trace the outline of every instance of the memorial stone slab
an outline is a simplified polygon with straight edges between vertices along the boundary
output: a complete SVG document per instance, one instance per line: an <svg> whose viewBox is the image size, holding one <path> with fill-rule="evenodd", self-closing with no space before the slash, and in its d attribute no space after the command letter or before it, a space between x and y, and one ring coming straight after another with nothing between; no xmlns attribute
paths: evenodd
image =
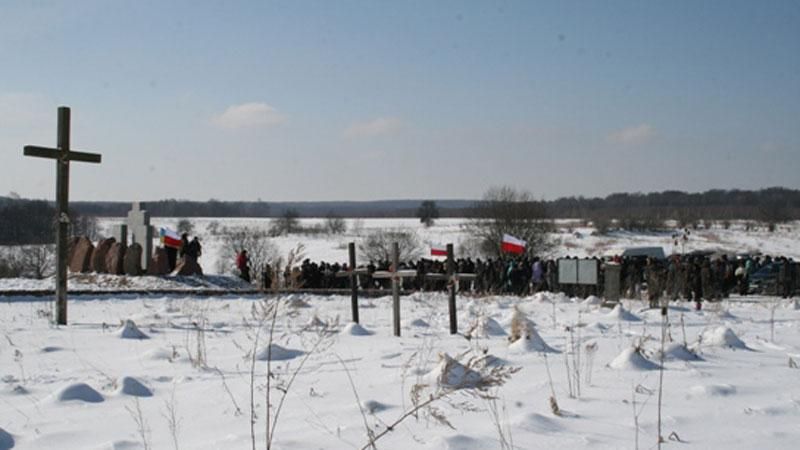
<svg viewBox="0 0 800 450"><path fill-rule="evenodd" d="M112 237L100 241L94 251L92 257L91 270L97 273L109 273L106 264L106 259L108 252L116 240Z"/></svg>
<svg viewBox="0 0 800 450"><path fill-rule="evenodd" d="M141 252L140 267L146 271L149 266L153 248L152 244L154 232L153 228L150 224L150 215L146 210L142 209L142 205L138 202L134 202L131 209L128 213L126 221L127 227L131 235L131 244L137 244L141 246Z"/></svg>
<svg viewBox="0 0 800 450"><path fill-rule="evenodd" d="M120 275L124 274L123 264L127 246L123 243L119 242L114 242L106 254L106 268L109 274Z"/></svg>
<svg viewBox="0 0 800 450"><path fill-rule="evenodd" d="M143 272L141 264L142 252L142 246L137 243L132 243L127 249L125 253L123 265L125 274L131 276L140 276Z"/></svg>
<svg viewBox="0 0 800 450"><path fill-rule="evenodd" d="M170 271L169 268L168 256L165 247L157 247L154 252L151 261L150 265L146 274L151 275L160 276L169 274Z"/></svg>
<svg viewBox="0 0 800 450"><path fill-rule="evenodd" d="M88 273L91 269L91 263L94 246L90 240L86 237L79 237L77 241L73 241L74 243L71 248L71 254L69 260L69 268L72 273Z"/></svg>

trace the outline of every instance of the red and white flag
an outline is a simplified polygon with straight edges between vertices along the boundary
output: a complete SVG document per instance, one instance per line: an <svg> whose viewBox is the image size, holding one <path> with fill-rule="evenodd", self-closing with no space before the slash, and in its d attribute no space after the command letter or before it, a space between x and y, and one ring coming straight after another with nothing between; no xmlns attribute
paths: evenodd
<svg viewBox="0 0 800 450"><path fill-rule="evenodd" d="M162 243L165 247L169 247L178 249L182 246L182 241L180 235L176 232L170 229L164 228L160 228L160 239Z"/></svg>
<svg viewBox="0 0 800 450"><path fill-rule="evenodd" d="M503 252L515 254L524 254L526 246L526 242L513 236L504 233L501 244L501 249Z"/></svg>
<svg viewBox="0 0 800 450"><path fill-rule="evenodd" d="M438 244L432 244L431 247L431 256L447 256L447 250L446 245Z"/></svg>

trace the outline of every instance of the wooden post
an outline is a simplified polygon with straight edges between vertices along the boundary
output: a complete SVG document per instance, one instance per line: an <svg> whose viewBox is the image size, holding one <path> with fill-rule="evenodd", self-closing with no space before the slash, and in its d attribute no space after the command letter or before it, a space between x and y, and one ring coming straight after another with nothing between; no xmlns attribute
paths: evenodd
<svg viewBox="0 0 800 450"><path fill-rule="evenodd" d="M448 286L449 294L448 305L450 324L450 334L452 335L457 334L458 330L456 304L456 289L455 266L453 244L447 244L447 266Z"/></svg>
<svg viewBox="0 0 800 450"><path fill-rule="evenodd" d="M394 336L398 337L401 335L400 316L399 282L403 278L394 277L392 281L393 309L393 320ZM392 249L392 256L393 272L397 272L399 269L399 244L395 242Z"/></svg>
<svg viewBox="0 0 800 450"><path fill-rule="evenodd" d="M61 152L60 158L56 160L57 169L56 174L56 196L57 218L56 246L57 258L56 285L56 323L60 325L67 325L67 278L68 238L70 221L68 208L69 164L67 157L70 147L70 126L71 118L70 109L66 107L58 107L57 147Z"/></svg>
<svg viewBox="0 0 800 450"><path fill-rule="evenodd" d="M351 241L348 245L350 275L351 295L351 304L352 322L359 323L358 293L356 266L356 256L355 243Z"/></svg>
<svg viewBox="0 0 800 450"><path fill-rule="evenodd" d="M70 107L58 107L57 148L51 148L35 146L25 146L23 150L24 156L40 157L56 160L56 213L56 257L55 322L59 325L67 325L67 279L68 239L70 221L68 205L69 199L69 161L79 161L93 163L101 163L101 155L74 151L70 150L70 126L71 120Z"/></svg>

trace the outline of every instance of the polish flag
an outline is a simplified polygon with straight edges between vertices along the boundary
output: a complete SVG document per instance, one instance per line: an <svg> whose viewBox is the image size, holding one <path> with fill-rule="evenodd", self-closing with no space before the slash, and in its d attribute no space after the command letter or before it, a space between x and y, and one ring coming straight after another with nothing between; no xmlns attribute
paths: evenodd
<svg viewBox="0 0 800 450"><path fill-rule="evenodd" d="M162 244L166 247L176 248L180 248L182 244L181 238L178 233L170 229L164 228L160 228L160 236Z"/></svg>
<svg viewBox="0 0 800 450"><path fill-rule="evenodd" d="M513 236L504 233L501 244L501 249L503 252L515 254L519 255L524 253L526 246L526 242Z"/></svg>
<svg viewBox="0 0 800 450"><path fill-rule="evenodd" d="M432 244L431 247L431 256L447 256L447 250L446 245L438 244Z"/></svg>

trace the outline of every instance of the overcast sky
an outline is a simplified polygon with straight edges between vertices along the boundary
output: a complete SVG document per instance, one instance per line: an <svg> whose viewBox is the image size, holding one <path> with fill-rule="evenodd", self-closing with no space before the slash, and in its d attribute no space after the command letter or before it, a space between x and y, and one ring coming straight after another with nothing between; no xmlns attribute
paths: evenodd
<svg viewBox="0 0 800 450"><path fill-rule="evenodd" d="M572 195L603 196L613 192L783 186L800 189L800 1L454 1L176 1L0 1L0 196L15 192L24 197L54 198L54 162L21 156L23 144L55 145L57 106L72 106L73 148L103 153L102 165L72 164L71 198L75 200L149 200L165 198L244 200L358 200L404 198L477 198L491 185L511 184L546 199Z"/></svg>

